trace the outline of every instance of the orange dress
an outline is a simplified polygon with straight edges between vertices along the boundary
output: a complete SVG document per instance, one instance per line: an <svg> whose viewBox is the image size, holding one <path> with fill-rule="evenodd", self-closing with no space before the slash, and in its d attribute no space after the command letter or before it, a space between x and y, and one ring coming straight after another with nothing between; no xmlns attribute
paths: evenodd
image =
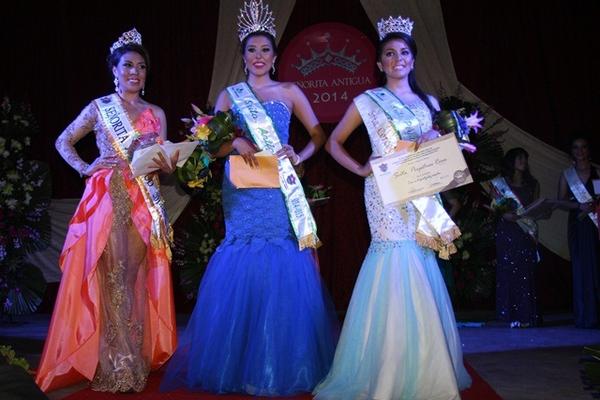
<svg viewBox="0 0 600 400"><path fill-rule="evenodd" d="M159 367L168 360L176 346L176 327L170 271L170 250L151 246L151 216L139 186L131 176L128 166L97 170L87 181L84 194L71 221L59 262L63 274L43 353L37 372L36 383L45 392L68 386L85 379L92 381L93 390L116 392L141 391L145 386L149 371ZM103 129L96 104L90 103L57 140L57 148L67 162L80 171L86 165L75 152L74 144L93 129L101 156L114 155L107 132ZM155 135L159 130L160 122L148 108L133 123L140 134Z"/></svg>

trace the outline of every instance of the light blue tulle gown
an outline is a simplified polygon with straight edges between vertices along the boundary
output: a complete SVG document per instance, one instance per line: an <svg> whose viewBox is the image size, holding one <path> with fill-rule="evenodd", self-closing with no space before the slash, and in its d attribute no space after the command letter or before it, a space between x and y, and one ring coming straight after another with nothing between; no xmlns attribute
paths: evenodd
<svg viewBox="0 0 600 400"><path fill-rule="evenodd" d="M282 396L311 391L329 370L334 353L338 327L333 307L322 285L320 276L310 250L300 251L290 224L283 196L280 189L235 189L227 177L228 162L223 187L223 205L226 229L226 236L212 257L200 285L196 305L174 355L169 364L161 386L163 391L184 387L194 390L222 393L235 392L266 396ZM285 104L280 102L265 102L264 106L273 121L282 143L287 143L290 113Z"/></svg>
<svg viewBox="0 0 600 400"><path fill-rule="evenodd" d="M433 252L418 245L414 239L418 218L415 208L410 203L397 207L384 207L375 181L372 175L365 180L365 203L372 239L353 292L331 370L327 377L314 391L316 400L345 400L366 399L389 400L447 400L460 398L459 389L470 387L471 380L463 364L461 345L449 296ZM420 101L407 105L419 120L423 133L431 129L431 116L425 104ZM372 147L377 149L376 138L371 137Z"/></svg>

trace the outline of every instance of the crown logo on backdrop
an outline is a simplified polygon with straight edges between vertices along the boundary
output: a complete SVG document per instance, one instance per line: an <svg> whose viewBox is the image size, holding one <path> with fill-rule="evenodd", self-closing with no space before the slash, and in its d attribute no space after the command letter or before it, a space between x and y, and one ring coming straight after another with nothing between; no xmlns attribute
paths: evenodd
<svg viewBox="0 0 600 400"><path fill-rule="evenodd" d="M111 54L117 49L125 45L130 44L135 44L142 45L142 37L140 33L134 28L133 29L122 34L120 38L111 46L110 51Z"/></svg>
<svg viewBox="0 0 600 400"><path fill-rule="evenodd" d="M275 24L275 20L267 4L263 4L261 0L252 0L249 2L244 2L244 6L240 9L240 13L238 17L238 34L240 42L244 40L245 37L254 32L266 32L270 34L274 37L276 36Z"/></svg>
<svg viewBox="0 0 600 400"><path fill-rule="evenodd" d="M307 76L317 69L331 65L339 67L349 72L354 73L355 71L365 60L360 61L356 59L356 53L351 56L345 53L349 41L346 41L346 43L341 50L337 51L332 50L328 41L326 48L321 52L316 51L307 43L311 53L309 58L305 59L298 55L300 62L298 65L291 65L295 68L304 76Z"/></svg>
<svg viewBox="0 0 600 400"><path fill-rule="evenodd" d="M414 25L413 21L408 18L404 18L400 16L396 18L391 16L387 19L383 18L377 23L377 28L379 35L379 39L382 40L386 37L385 36L391 33L395 33L400 32L406 34L410 37Z"/></svg>

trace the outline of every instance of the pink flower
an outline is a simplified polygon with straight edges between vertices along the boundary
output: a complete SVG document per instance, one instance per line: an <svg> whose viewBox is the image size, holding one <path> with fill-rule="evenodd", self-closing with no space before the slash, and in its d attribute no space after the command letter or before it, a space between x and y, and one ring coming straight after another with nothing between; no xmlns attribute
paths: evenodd
<svg viewBox="0 0 600 400"><path fill-rule="evenodd" d="M481 124L484 119L483 117L479 115L478 111L476 109L469 117L465 118L466 123L469 128L473 129L473 130L476 134L478 130L482 128L482 124Z"/></svg>
<svg viewBox="0 0 600 400"><path fill-rule="evenodd" d="M200 125L205 125L214 117L210 115L204 115L200 117L199 116L196 120L196 123Z"/></svg>

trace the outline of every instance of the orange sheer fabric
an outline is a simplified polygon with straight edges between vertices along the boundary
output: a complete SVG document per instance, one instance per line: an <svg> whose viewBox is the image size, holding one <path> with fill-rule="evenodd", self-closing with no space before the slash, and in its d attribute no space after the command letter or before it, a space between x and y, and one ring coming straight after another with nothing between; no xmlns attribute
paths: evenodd
<svg viewBox="0 0 600 400"><path fill-rule="evenodd" d="M144 388L149 370L160 367L172 354L176 345L176 332L172 288L169 268L170 262L166 250L153 248L150 243L151 217L138 184L132 179L128 169L101 169L88 179L84 194L72 219L59 262L63 275L45 346L35 380L42 390L49 391L75 383L83 379L91 380L93 389L105 391L139 391ZM159 122L148 108L134 124L140 133L157 132ZM96 124L96 136L109 134L98 129Z"/></svg>

